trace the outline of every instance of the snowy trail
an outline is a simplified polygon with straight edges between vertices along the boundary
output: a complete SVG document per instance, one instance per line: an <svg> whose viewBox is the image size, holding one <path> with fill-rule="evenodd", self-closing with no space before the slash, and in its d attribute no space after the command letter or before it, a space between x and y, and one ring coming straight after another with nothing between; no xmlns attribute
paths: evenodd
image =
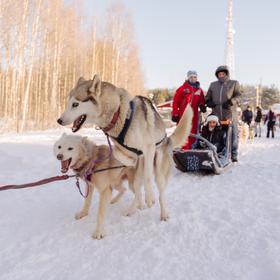
<svg viewBox="0 0 280 280"><path fill-rule="evenodd" d="M120 214L132 197L128 191L118 204L110 206L106 221L107 237L100 241L92 240L91 235L95 226L98 197L95 193L90 216L78 221L73 218L82 205L82 199L75 188L73 181L55 183L35 189L0 192L0 280L33 279L143 279L240 280L280 280L280 143L279 139L258 139L242 148L239 163L220 176L207 176L183 174L174 169L166 192L168 207L171 218L167 223L159 222L159 207L158 203L151 209L139 211L131 218L124 217ZM56 131L18 135L6 135L0 137L0 184L27 182L59 174L59 164L52 154L52 145L61 133ZM95 132L94 137L96 142L101 143L105 140L100 132Z"/></svg>

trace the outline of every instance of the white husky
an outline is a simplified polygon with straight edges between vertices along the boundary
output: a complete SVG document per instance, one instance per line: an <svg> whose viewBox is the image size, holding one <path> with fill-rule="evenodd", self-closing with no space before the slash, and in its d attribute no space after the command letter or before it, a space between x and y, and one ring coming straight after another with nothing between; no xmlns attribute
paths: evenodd
<svg viewBox="0 0 280 280"><path fill-rule="evenodd" d="M104 222L106 209L109 202L114 203L118 201L125 191L125 189L122 184L123 180L128 179L129 187L132 188L132 185L134 173L134 168L125 167L112 156L108 157L110 153L108 146L104 145L97 145L90 141L85 137L80 136L63 134L60 138L54 145L54 154L61 163L61 172L66 173L70 168L80 177L88 183L88 195L85 199L83 209L75 215L76 220L88 215L89 208L91 204L93 191L95 187L100 195L99 208L98 212L96 230L92 237L99 239L103 238L105 234L104 227ZM85 173L89 167L94 161L94 169L89 178L85 179ZM116 189L119 193L111 200L112 189Z"/></svg>
<svg viewBox="0 0 280 280"><path fill-rule="evenodd" d="M135 192L135 196L131 205L127 210L127 215L132 215L138 206L142 204L141 191L142 178L144 181L146 205L150 208L154 202L154 198L152 187L153 172L155 173L155 177L159 192L159 199L161 210L161 220L167 220L168 216L165 205L164 191L170 172L172 160L171 152L173 148L182 146L185 142L190 132L193 112L190 106L188 106L173 134L169 137L166 137L165 124L149 99L139 96L133 98L123 89L117 87L107 82L101 82L99 76L95 75L92 80L86 80L81 77L76 85L70 92L67 107L65 111L58 120L59 125L68 125L73 123L72 132L78 131L85 122L99 126L110 138L114 143L114 156L125 165L134 165L136 170L133 188Z"/></svg>

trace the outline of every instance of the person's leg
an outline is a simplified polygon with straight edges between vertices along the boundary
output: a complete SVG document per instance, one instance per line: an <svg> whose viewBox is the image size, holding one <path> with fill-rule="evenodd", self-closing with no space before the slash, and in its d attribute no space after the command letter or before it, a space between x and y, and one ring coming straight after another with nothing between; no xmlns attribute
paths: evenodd
<svg viewBox="0 0 280 280"><path fill-rule="evenodd" d="M261 122L258 123L259 137L261 137Z"/></svg>
<svg viewBox="0 0 280 280"><path fill-rule="evenodd" d="M186 143L184 145L181 149L184 150L188 150L192 149L192 145L195 143L196 139L196 138L189 136ZM197 120L196 118L194 121L193 119L191 133L193 134L197 134L198 131Z"/></svg>
<svg viewBox="0 0 280 280"><path fill-rule="evenodd" d="M255 126L255 137L259 136L258 135L258 123L256 121Z"/></svg>
<svg viewBox="0 0 280 280"><path fill-rule="evenodd" d="M268 123L267 125L267 138L269 138L270 131L270 127Z"/></svg>
<svg viewBox="0 0 280 280"><path fill-rule="evenodd" d="M233 160L237 161L238 153L238 140L239 136L238 135L238 131L237 122L233 122L232 125L232 145L231 156Z"/></svg>
<svg viewBox="0 0 280 280"><path fill-rule="evenodd" d="M272 138L274 138L274 125L272 125L271 128L272 134Z"/></svg>

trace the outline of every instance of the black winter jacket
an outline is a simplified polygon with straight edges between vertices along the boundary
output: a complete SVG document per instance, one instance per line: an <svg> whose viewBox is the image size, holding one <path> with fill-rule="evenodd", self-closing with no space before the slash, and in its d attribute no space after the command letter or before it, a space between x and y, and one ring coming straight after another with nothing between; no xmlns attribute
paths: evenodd
<svg viewBox="0 0 280 280"><path fill-rule="evenodd" d="M257 110L257 114L255 118L255 122L260 123L262 119L262 111L263 110L259 109Z"/></svg>
<svg viewBox="0 0 280 280"><path fill-rule="evenodd" d="M247 109L244 111L243 112L242 117L242 121L248 124L249 126L251 123L253 118L253 114L252 111L251 111Z"/></svg>
<svg viewBox="0 0 280 280"><path fill-rule="evenodd" d="M210 131L208 125L204 126L203 126L201 134L202 138L203 137L213 144L217 148L217 152L220 153L224 149L226 140L225 139L225 133L220 126L218 126L212 131ZM200 140L198 143L198 148L199 148L203 149L204 147L203 141Z"/></svg>

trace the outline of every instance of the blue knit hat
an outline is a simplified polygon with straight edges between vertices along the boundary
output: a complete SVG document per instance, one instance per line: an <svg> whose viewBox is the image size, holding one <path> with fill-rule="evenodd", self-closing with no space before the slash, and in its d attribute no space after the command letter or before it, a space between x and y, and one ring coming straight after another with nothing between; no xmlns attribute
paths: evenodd
<svg viewBox="0 0 280 280"><path fill-rule="evenodd" d="M192 76L198 76L197 71L193 70L191 70L187 72L187 78L190 78Z"/></svg>

